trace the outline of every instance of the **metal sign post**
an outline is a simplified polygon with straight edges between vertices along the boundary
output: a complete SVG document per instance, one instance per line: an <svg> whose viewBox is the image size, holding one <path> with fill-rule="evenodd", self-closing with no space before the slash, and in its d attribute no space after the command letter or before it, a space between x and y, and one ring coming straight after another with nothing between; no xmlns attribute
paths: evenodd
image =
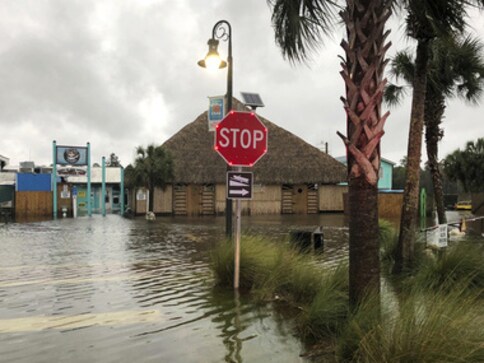
<svg viewBox="0 0 484 363"><path fill-rule="evenodd" d="M239 289L240 271L240 254L241 232L241 225L242 199L252 199L252 186L253 174L250 172L243 172L242 167L238 167L237 170L227 172L227 183L226 187L228 199L236 199L236 223L235 240L234 263L234 289Z"/></svg>
<svg viewBox="0 0 484 363"><path fill-rule="evenodd" d="M72 202L73 218L77 218L77 201L78 191L76 186L73 186L71 190L72 196Z"/></svg>
<svg viewBox="0 0 484 363"><path fill-rule="evenodd" d="M234 274L234 289L239 289L240 271L240 251L241 229L241 199L236 199L236 230L234 260L235 267ZM240 167L236 169L241 169Z"/></svg>

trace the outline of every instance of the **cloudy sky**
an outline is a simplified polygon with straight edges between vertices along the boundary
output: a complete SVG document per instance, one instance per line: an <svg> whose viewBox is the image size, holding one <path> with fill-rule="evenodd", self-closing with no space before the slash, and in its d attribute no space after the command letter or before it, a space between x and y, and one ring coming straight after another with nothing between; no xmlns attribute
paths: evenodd
<svg viewBox="0 0 484 363"><path fill-rule="evenodd" d="M101 157L116 153L124 166L133 161L136 146L162 143L208 108L208 97L226 93L226 70L211 73L197 66L197 61L205 56L213 25L219 20L226 19L232 24L234 68L234 96L239 97L242 91L259 92L266 106L258 110L260 114L315 146L320 147L327 142L332 156L344 155L344 148L335 131L345 131L345 116L339 98L345 93L338 58L343 53L338 44L344 33L342 28L336 30L308 65L292 65L283 59L274 41L269 8L263 0L0 0L0 154L9 158L11 166L30 159L39 165L52 163L52 141L56 140L58 144L83 146L90 141L93 162L101 162ZM448 104L445 122L445 137L441 147L441 156L465 145L466 141L484 136L484 105L471 107L460 101L453 101ZM409 100L391 111L382 143L382 157L398 162L406 153L410 105ZM396 25L392 30L393 44L389 57L398 49L411 46ZM476 12L469 21L475 32L484 39L484 14L478 17ZM221 42L219 48L222 55L227 53L227 42Z"/></svg>

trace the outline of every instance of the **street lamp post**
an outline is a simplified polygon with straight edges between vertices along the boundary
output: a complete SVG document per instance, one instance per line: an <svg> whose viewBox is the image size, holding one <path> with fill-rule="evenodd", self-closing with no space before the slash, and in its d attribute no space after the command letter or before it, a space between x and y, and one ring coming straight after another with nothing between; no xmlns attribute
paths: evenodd
<svg viewBox="0 0 484 363"><path fill-rule="evenodd" d="M208 42L209 50L205 59L199 61L198 65L204 68L223 68L227 67L227 94L226 92L227 101L226 114L232 110L232 92L233 88L232 75L233 66L232 51L232 29L230 23L225 20L219 20L214 26L212 32L212 37ZM228 237L232 237L232 216L233 212L232 201L231 199L226 198L226 234ZM227 62L221 60L218 50L219 39L224 41L228 41L228 53ZM230 170L229 165L226 170Z"/></svg>

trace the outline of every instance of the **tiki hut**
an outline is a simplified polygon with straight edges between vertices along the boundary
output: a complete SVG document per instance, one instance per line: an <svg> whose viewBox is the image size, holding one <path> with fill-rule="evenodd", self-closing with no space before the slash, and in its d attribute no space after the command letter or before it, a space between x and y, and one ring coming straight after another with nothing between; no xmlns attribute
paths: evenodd
<svg viewBox="0 0 484 363"><path fill-rule="evenodd" d="M343 194L347 189L337 184L346 181L346 168L339 162L327 154L308 144L298 137L262 117L258 116L268 130L268 152L251 168L245 170L253 172L254 182L253 195L251 200L243 202L243 212L249 214L277 214L284 213L306 214L324 211L343 211ZM174 182L155 197L154 209L156 213L165 213L179 215L208 215L224 213L226 193L225 189L227 165L221 156L214 149L214 133L208 131L207 112L204 112L163 144L174 160ZM239 101L234 99L234 110L250 111Z"/></svg>

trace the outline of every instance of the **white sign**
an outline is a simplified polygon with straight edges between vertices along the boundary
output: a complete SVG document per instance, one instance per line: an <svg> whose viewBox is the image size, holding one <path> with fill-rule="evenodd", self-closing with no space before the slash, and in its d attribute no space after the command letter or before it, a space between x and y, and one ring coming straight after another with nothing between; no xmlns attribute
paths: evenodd
<svg viewBox="0 0 484 363"><path fill-rule="evenodd" d="M448 228L447 224L442 224L438 226L431 230L427 231L427 241L428 245L439 248L447 247L448 243Z"/></svg>
<svg viewBox="0 0 484 363"><path fill-rule="evenodd" d="M70 197L70 192L67 185L63 185L63 190L61 192L61 199L69 199Z"/></svg>
<svg viewBox="0 0 484 363"><path fill-rule="evenodd" d="M138 191L136 195L136 200L140 201L145 200L146 200L146 196L147 197L145 192L143 191Z"/></svg>
<svg viewBox="0 0 484 363"><path fill-rule="evenodd" d="M234 148L242 147L242 149L258 149L258 143L264 141L264 135L263 131L259 130L253 130L234 128L221 128L220 135L220 140L219 144L223 147L228 147L230 146Z"/></svg>

